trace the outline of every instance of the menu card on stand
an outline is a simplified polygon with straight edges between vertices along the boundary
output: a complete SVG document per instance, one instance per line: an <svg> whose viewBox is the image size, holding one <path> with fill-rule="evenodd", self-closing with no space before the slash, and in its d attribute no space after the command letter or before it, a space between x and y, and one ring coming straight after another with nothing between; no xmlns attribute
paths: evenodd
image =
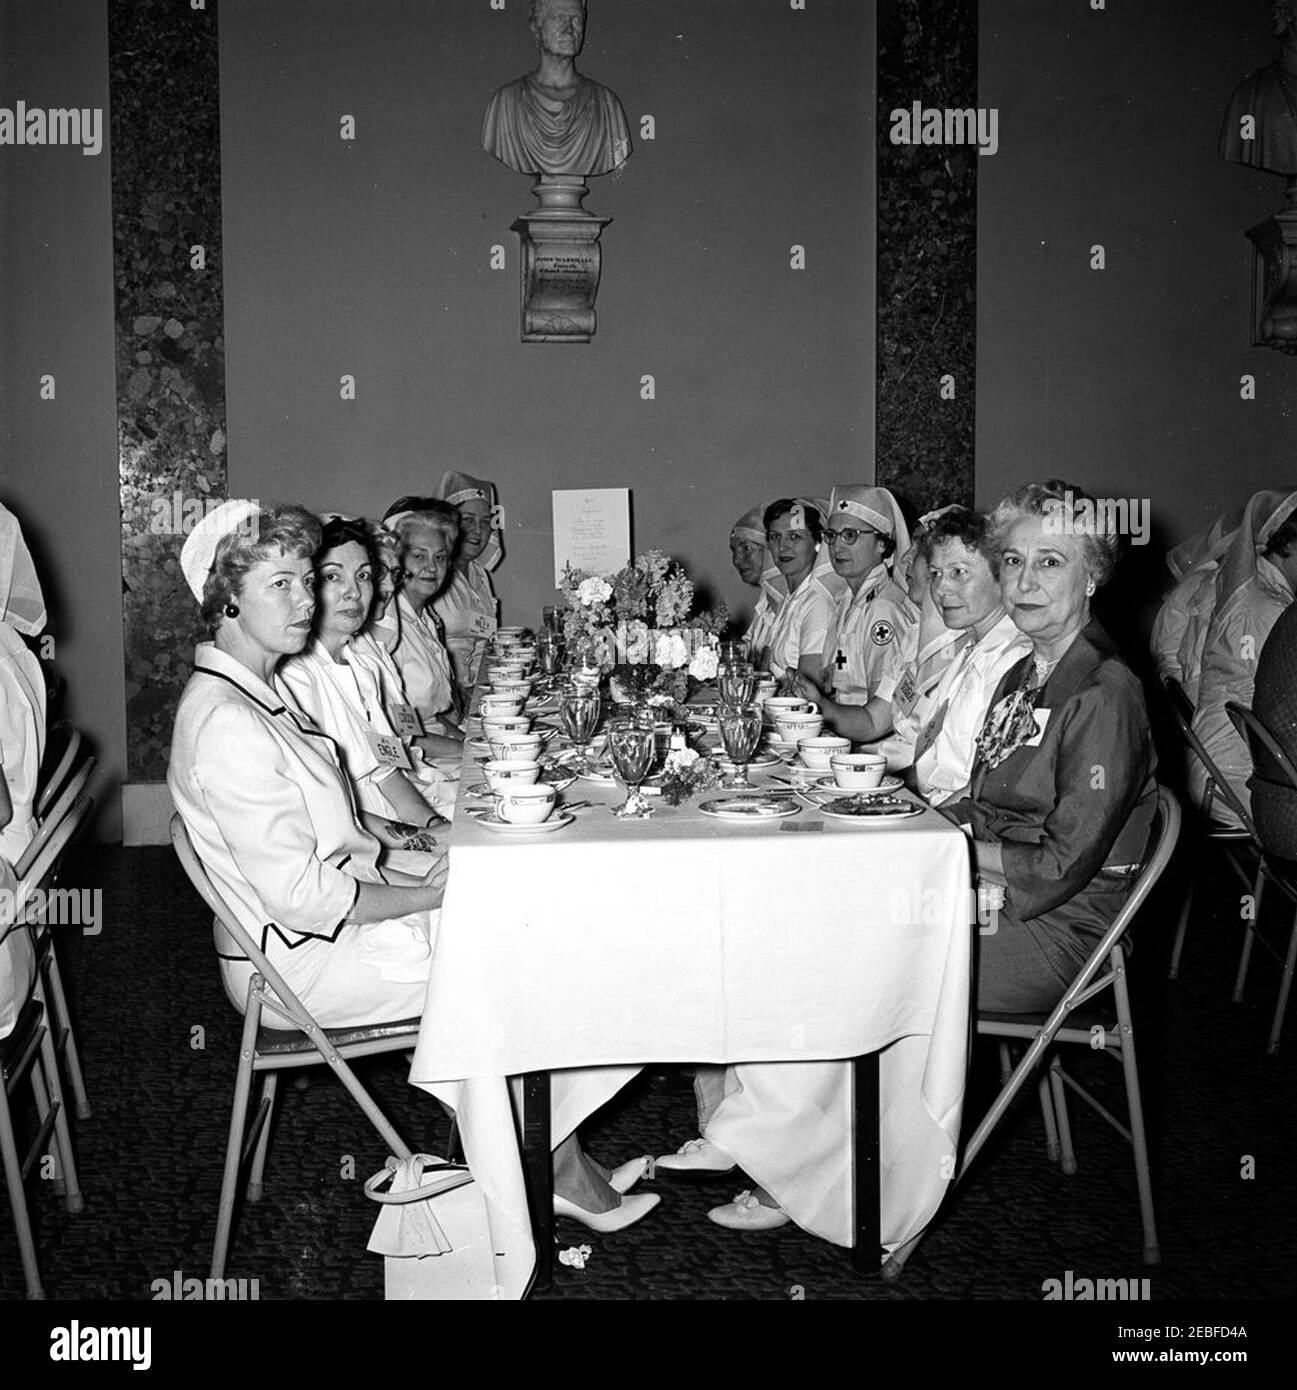
<svg viewBox="0 0 1297 1390"><path fill-rule="evenodd" d="M568 564L596 575L610 574L626 565L630 558L630 494L627 488L556 490L552 492L555 588L560 587L563 568Z"/></svg>

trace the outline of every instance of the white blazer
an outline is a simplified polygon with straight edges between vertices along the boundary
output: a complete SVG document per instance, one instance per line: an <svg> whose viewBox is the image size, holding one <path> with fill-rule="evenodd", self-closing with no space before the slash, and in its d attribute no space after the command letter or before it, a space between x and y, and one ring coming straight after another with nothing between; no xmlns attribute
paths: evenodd
<svg viewBox="0 0 1297 1390"><path fill-rule="evenodd" d="M37 830L33 814L40 765L44 752L46 733L46 709L45 686L39 663L12 626L0 620L0 773L7 781L13 812L10 822L0 834L0 857L16 864Z"/></svg>
<svg viewBox="0 0 1297 1390"><path fill-rule="evenodd" d="M400 624L399 640L391 655L400 673L407 695L422 719L425 733L439 733L441 729L438 717L451 709L454 701L453 682L449 657L437 629L432 610L427 606L417 614L403 593L396 597Z"/></svg>
<svg viewBox="0 0 1297 1390"><path fill-rule="evenodd" d="M332 741L243 665L206 642L196 649L194 672L180 700L172 738L168 785L197 853L230 908L323 1026L345 1027L421 1014L430 958L430 940L436 914L420 913L364 926L345 923L363 883L384 881L376 862L381 845L357 823L352 793ZM225 987L236 1007L243 1008L251 965L219 925L215 933Z"/></svg>
<svg viewBox="0 0 1297 1390"><path fill-rule="evenodd" d="M476 681L479 667L487 642L497 629L499 605L487 570L476 561L469 561L465 570L453 569L449 583L432 604L444 625L446 646L452 662L456 681L463 687L471 687Z"/></svg>

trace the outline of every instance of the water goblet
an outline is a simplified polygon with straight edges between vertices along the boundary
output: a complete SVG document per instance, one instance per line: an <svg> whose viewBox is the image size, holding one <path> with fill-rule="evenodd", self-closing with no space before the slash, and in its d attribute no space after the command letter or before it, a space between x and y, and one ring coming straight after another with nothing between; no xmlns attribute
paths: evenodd
<svg viewBox="0 0 1297 1390"><path fill-rule="evenodd" d="M537 659L541 673L548 678L553 678L560 670L563 651L562 639L557 633L547 630L541 633L537 640Z"/></svg>
<svg viewBox="0 0 1297 1390"><path fill-rule="evenodd" d="M655 752L655 738L652 718L640 713L617 717L609 726L608 744L615 770L627 788L627 800L613 812L623 818L644 813L644 803L639 791L652 766Z"/></svg>
<svg viewBox="0 0 1297 1390"><path fill-rule="evenodd" d="M559 713L562 726L578 753L577 763L580 770L588 772L589 764L588 745L598 725L601 709L600 697L597 690L577 683L564 688L560 697Z"/></svg>
<svg viewBox="0 0 1297 1390"><path fill-rule="evenodd" d="M717 688L721 703L727 705L745 705L751 703L755 695L756 683L756 675L751 665L746 662L731 662L721 664L718 668Z"/></svg>
<svg viewBox="0 0 1297 1390"><path fill-rule="evenodd" d="M724 664L730 664L747 662L750 658L749 643L745 638L731 639L720 642L718 650L719 661Z"/></svg>
<svg viewBox="0 0 1297 1390"><path fill-rule="evenodd" d="M747 772L748 764L755 752L761 735L762 723L760 708L753 703L722 705L718 713L718 725L725 753L736 769L734 774L726 779L722 785L732 788L750 788Z"/></svg>

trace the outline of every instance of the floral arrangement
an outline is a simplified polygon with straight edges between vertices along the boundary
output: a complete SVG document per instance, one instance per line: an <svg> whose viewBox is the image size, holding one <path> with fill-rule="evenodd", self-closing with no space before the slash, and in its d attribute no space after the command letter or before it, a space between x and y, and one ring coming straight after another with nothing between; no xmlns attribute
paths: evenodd
<svg viewBox="0 0 1297 1390"><path fill-rule="evenodd" d="M694 795L711 790L719 785L723 775L716 762L691 748L673 750L668 753L661 781L661 791L664 801L673 806L677 806Z"/></svg>
<svg viewBox="0 0 1297 1390"><path fill-rule="evenodd" d="M716 640L729 618L725 605L693 616L694 586L681 565L657 549L651 549L609 577L594 575L568 565L563 572L561 590L566 603L564 630L569 649L574 652L585 642L593 645L595 658L605 672L620 664L628 666L656 665L662 673L685 670L698 683L716 676Z"/></svg>

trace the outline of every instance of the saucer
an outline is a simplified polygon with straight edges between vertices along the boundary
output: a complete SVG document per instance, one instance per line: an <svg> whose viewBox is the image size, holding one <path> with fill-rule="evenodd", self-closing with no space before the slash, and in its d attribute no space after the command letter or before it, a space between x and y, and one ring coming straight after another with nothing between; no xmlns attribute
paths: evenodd
<svg viewBox="0 0 1297 1390"><path fill-rule="evenodd" d="M469 809L468 814L476 823L493 832L509 835L526 835L554 831L572 823L575 818L571 813L556 811L545 821L532 825L516 824L499 819L494 811L482 809Z"/></svg>

